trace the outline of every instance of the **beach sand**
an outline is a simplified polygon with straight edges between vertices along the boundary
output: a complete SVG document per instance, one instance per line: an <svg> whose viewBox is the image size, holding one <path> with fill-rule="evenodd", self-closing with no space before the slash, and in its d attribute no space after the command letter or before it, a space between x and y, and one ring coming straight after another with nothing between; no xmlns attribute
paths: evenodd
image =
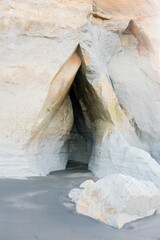
<svg viewBox="0 0 160 240"><path fill-rule="evenodd" d="M88 179L96 179L84 166L75 167L71 166L67 170L55 172L48 176L44 177L35 177L24 179L0 179L0 240L96 240L156 240L160 239L160 215L156 214L154 216L127 224L120 230L115 229L91 218L80 215L75 212L75 205L71 203L67 196L69 192L72 188L77 187L84 181Z"/></svg>

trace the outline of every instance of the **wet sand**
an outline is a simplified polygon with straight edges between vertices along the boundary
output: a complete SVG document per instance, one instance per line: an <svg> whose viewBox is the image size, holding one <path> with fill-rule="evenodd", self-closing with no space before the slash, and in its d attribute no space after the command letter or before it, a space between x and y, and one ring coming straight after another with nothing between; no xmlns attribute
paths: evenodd
<svg viewBox="0 0 160 240"><path fill-rule="evenodd" d="M126 225L121 230L117 230L95 220L75 213L75 208L74 206L67 197L69 190L75 187L78 187L80 183L87 179L95 179L93 175L84 167L75 168L70 165L70 168L64 171L56 172L46 177L37 177L25 179L0 179L0 240L160 240L160 215L157 214L151 217L141 220L136 221Z"/></svg>

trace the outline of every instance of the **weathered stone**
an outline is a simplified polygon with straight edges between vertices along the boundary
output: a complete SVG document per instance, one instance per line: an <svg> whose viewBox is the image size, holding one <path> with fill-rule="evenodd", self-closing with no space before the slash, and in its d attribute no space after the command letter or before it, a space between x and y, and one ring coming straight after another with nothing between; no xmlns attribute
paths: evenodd
<svg viewBox="0 0 160 240"><path fill-rule="evenodd" d="M94 183L91 187L86 189L82 191L78 198L76 205L76 212L80 213L96 219L116 228L122 228L124 224L138 219L153 215L160 205L160 194L154 184L148 181L139 181L129 176L119 174L115 174L104 178Z"/></svg>
<svg viewBox="0 0 160 240"><path fill-rule="evenodd" d="M130 20L130 21L126 29L123 33L124 34L131 34L137 39L138 43L138 48L140 54L140 49L144 49L150 52L154 52L153 46L152 45L147 35L140 29L139 28L134 20Z"/></svg>
<svg viewBox="0 0 160 240"><path fill-rule="evenodd" d="M94 181L92 180L86 180L85 182L81 183L80 188L82 188L86 189L91 187L94 183Z"/></svg>
<svg viewBox="0 0 160 240"><path fill-rule="evenodd" d="M14 67L12 63L6 63L12 65L1 67L1 97L1 108L2 112L1 117L1 124L0 128L1 136L0 140L1 142L1 175L9 176L10 175L28 175L46 174L51 171L55 170L64 169L67 161L67 155L65 158L65 148L62 153L61 153L64 142L69 136L73 123L73 114L70 100L67 95L81 62L77 54L73 54L59 70L56 76L52 79L51 67L41 68L41 71L31 69L26 67L26 63L20 62L17 68L16 59L14 62ZM4 89L6 89L4 99ZM35 77L33 82L33 76ZM19 63L20 59L17 60Z"/></svg>
<svg viewBox="0 0 160 240"><path fill-rule="evenodd" d="M82 191L82 189L76 188L72 189L69 193L68 196L71 200L72 202L76 203Z"/></svg>
<svg viewBox="0 0 160 240"><path fill-rule="evenodd" d="M159 149L160 129L160 115L156 113L159 112L160 106L159 100L160 90L158 63L150 56L139 56L136 49L128 47L122 51L114 55L111 59L109 65L109 72L114 88L115 92L120 104L125 111L129 115L131 125L134 127L135 131L143 146L138 148L142 148L152 154L153 157L158 161L160 161L159 156L160 147Z"/></svg>
<svg viewBox="0 0 160 240"><path fill-rule="evenodd" d="M95 145L94 151L90 160L89 167L91 170L97 177L102 178L109 175L118 173L131 176L137 179L146 181L149 180L153 182L157 187L160 191L160 166L148 153L141 149L136 148L129 145L121 134L115 131L114 131L109 135L105 134L108 136L100 143Z"/></svg>
<svg viewBox="0 0 160 240"><path fill-rule="evenodd" d="M8 1L2 0L0 8L0 104L0 176L18 176L45 175L54 170L64 169L68 160L74 160L90 164L90 168L96 175L103 176L107 173L106 166L109 162L113 164L108 171L113 171L123 172L119 164L115 169L113 157L106 150L110 137L115 140L115 146L110 146L110 151L124 156L123 146L128 143L127 148L134 150L126 162L136 159L143 154L142 163L147 157L147 171L151 172L151 180L158 182L159 170L155 173L155 162L145 151L149 152L158 162L160 157L159 102L160 89L159 84L159 62L157 58L160 46L159 21L159 2L155 0L151 3L142 0L140 4L137 0L127 1L104 1L98 0L92 1L88 0L68 1L42 0L38 2L31 0L26 2L18 0ZM123 34L131 19L134 19L139 30L143 29L151 45L157 50L153 54L149 51L144 55L140 55L137 49L137 40L135 36ZM138 177L142 175L145 180L148 173L144 172L142 167L138 167L138 173L133 174L132 168L127 166L127 173ZM122 148L118 145L117 134L120 134L123 141ZM154 17L150 16L150 12L154 13ZM152 178L154 173L157 180ZM136 161L136 167L140 164Z"/></svg>

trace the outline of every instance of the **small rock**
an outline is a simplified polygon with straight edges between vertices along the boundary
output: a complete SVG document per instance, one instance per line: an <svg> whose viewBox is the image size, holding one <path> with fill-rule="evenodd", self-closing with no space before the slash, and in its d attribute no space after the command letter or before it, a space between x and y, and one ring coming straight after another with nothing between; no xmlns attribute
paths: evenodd
<svg viewBox="0 0 160 240"><path fill-rule="evenodd" d="M68 196L71 200L72 202L76 203L79 197L79 196L83 190L78 188L76 188L72 189L69 193Z"/></svg>
<svg viewBox="0 0 160 240"><path fill-rule="evenodd" d="M82 188L86 189L90 188L90 185L91 187L94 183L94 181L92 180L87 180L83 182L80 186L80 188Z"/></svg>

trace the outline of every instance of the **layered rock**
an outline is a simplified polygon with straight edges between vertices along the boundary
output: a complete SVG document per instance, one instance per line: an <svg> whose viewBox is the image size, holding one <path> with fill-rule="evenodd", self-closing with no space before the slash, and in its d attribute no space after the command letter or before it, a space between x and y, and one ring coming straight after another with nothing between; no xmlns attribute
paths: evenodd
<svg viewBox="0 0 160 240"><path fill-rule="evenodd" d="M159 176L159 167L151 156L159 161L160 141L159 130L160 123L159 114L159 97L160 93L159 82L159 64L158 60L159 34L155 34L155 26L159 27L158 16L159 3L155 0L151 6L149 2L142 1L138 5L136 0L130 1L117 1L115 6L114 1L67 1L42 0L38 2L31 0L26 2L18 1L7 2L3 0L0 9L0 34L0 67L1 71L0 100L0 176L6 176L21 175L25 176L36 175L45 175L54 170L64 169L69 159L89 163L89 167L97 176L101 177L111 172L124 173L123 160L127 174L146 180L149 172L152 180L157 183ZM134 19L135 26L138 30L138 36L125 31L131 19ZM143 51L139 51L138 44L144 45L140 40L145 36L155 51L144 47ZM134 161L137 172L132 170L130 162ZM126 149L131 153L129 158L125 156ZM144 161L147 161L146 171L143 170ZM155 16L150 16L151 9ZM119 161L118 165L113 161ZM150 156L143 151L149 152ZM113 157L114 153L118 160Z"/></svg>

